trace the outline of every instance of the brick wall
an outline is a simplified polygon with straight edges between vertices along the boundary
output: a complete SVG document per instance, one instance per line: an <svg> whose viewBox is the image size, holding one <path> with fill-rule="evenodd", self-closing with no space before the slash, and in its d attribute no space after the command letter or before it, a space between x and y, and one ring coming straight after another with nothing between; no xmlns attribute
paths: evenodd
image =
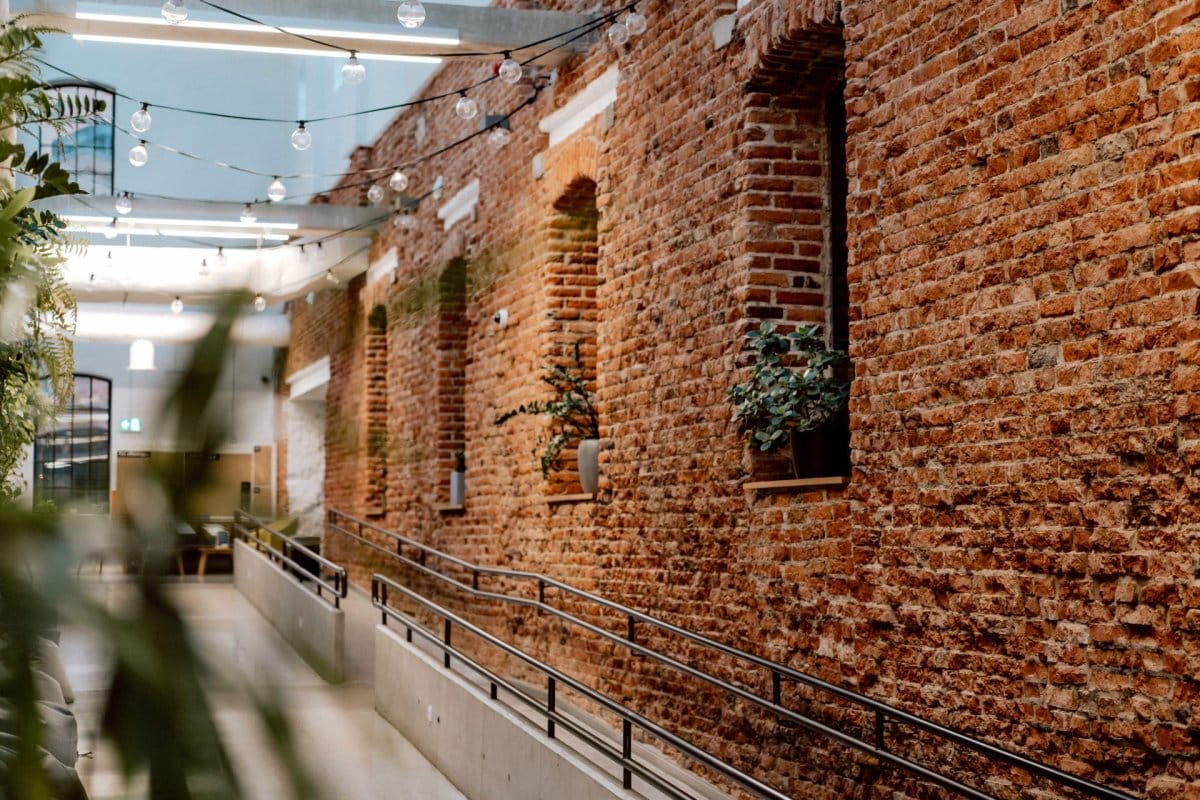
<svg viewBox="0 0 1200 800"><path fill-rule="evenodd" d="M381 230L373 255L397 250L399 275L367 303L357 285L294 308L293 364L318 341L334 356L328 414L353 416L365 397L361 339L373 302L388 303L388 525L463 557L552 575L1068 769L1158 799L1200 794L1196 707L1200 666L1197 483L1200 196L1200 34L1194 2L995 2L750 0L728 47L714 48L711 26L734 5L646 0L650 32L618 51L604 42L560 71L558 84L513 119L514 141L498 154L479 141L413 171L413 190L423 193L440 174L451 193L479 177L482 194L474 217L445 232L426 201L417 231ZM795 320L822 318L834 286L824 94L845 79L853 478L847 488L767 493L744 488L757 464L732 424L724 390L744 374L743 332L765 313ZM476 606L476 617L797 797L928 797L939 793L592 644L565 641L555 627ZM562 302L549 280L560 201L584 181L595 182L595 387L602 420L601 494L595 503L553 504L532 453L544 425L526 417L497 428L496 414L540 395L538 372L556 342L546 314ZM365 158L384 166L468 132L446 103L403 112ZM614 63L623 71L616 107L552 149L535 123ZM1004 797L1042 797L1041 787L915 737L898 746ZM362 453L339 442L330 429L326 493L330 506L361 511ZM466 512L445 514L448 434L461 421L468 463ZM467 265L459 340L451 337L430 291L455 264ZM330 550L364 580L382 560L331 535ZM487 66L453 63L429 83L430 95L485 76ZM490 85L476 98L493 113L515 107L525 89ZM856 725L853 714L789 691L787 702ZM712 662L718 673L762 685L763 677ZM461 374L461 418L449 410ZM500 307L511 313L505 330L490 321Z"/></svg>

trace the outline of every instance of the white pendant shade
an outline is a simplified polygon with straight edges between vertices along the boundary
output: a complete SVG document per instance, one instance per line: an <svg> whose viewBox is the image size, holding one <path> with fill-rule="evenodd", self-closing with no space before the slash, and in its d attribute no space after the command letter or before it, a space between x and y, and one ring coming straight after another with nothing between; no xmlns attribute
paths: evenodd
<svg viewBox="0 0 1200 800"><path fill-rule="evenodd" d="M155 350L154 345L149 339L139 339L132 342L130 346L130 356L128 370L133 371L150 371L155 370Z"/></svg>

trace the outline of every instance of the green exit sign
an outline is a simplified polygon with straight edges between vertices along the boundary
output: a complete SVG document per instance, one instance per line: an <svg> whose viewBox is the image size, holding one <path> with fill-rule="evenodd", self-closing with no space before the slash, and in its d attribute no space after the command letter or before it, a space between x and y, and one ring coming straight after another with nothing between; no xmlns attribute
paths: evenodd
<svg viewBox="0 0 1200 800"><path fill-rule="evenodd" d="M131 418L123 418L120 422L120 431L127 433L138 433L142 432L142 423L141 418L133 417Z"/></svg>

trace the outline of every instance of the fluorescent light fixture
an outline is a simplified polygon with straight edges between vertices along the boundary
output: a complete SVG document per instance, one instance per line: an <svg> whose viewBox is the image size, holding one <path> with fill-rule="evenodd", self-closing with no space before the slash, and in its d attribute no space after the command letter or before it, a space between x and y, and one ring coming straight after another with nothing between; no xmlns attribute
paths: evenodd
<svg viewBox="0 0 1200 800"><path fill-rule="evenodd" d="M400 35L358 31L282 26L289 33L318 37L358 39L392 43L426 44L444 46L458 46L462 41L456 36ZM161 16L151 17L85 12L77 12L74 18L82 20L161 26L169 25ZM229 31L238 31L279 35L278 31L270 26L195 20L190 20L180 27Z"/></svg>
<svg viewBox="0 0 1200 800"><path fill-rule="evenodd" d="M347 51L324 49L309 49L255 45L245 45L228 43L184 41L152 38L87 34L74 34L72 38L78 41L91 42L151 45L191 49L200 49L241 52L306 56L318 56L345 59ZM435 57L371 53L357 51L357 57L362 61L385 61L430 64L440 64L443 59Z"/></svg>
<svg viewBox="0 0 1200 800"><path fill-rule="evenodd" d="M258 230L273 230L294 231L299 229L299 224L294 222L282 222L260 221L249 223L240 221L206 220L167 218L127 217L118 219L117 226L119 232L137 226L203 227L238 228ZM111 223L112 218L86 215L68 215L63 218L71 222L100 225L106 223Z"/></svg>

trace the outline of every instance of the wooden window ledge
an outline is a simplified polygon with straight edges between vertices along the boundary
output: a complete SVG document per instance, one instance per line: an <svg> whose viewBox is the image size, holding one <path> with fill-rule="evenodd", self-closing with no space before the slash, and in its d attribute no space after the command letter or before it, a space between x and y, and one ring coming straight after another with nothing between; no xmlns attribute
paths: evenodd
<svg viewBox="0 0 1200 800"><path fill-rule="evenodd" d="M460 505L444 504L435 504L433 507L436 512L441 513L458 513L465 512L465 505L459 504Z"/></svg>
<svg viewBox="0 0 1200 800"><path fill-rule="evenodd" d="M582 493L578 494L550 495L544 497L546 504L552 506L566 504L592 502L596 500L596 494L592 493Z"/></svg>
<svg viewBox="0 0 1200 800"><path fill-rule="evenodd" d="M742 487L747 490L764 491L781 491L804 490L823 488L843 488L849 484L849 477L843 476L832 476L827 477L747 482Z"/></svg>

